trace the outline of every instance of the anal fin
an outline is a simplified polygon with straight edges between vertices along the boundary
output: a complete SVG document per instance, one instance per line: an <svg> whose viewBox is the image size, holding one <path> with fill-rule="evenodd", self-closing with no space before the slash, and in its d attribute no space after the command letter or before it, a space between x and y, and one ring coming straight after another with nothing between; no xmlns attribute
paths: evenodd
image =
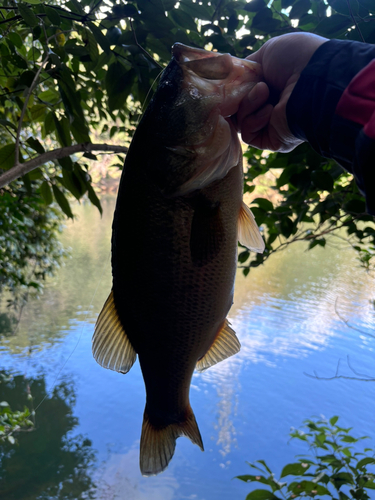
<svg viewBox="0 0 375 500"><path fill-rule="evenodd" d="M265 248L265 244L255 220L254 216L251 211L243 201L240 211L238 223L238 239L240 244L255 252L259 253L263 253Z"/></svg>
<svg viewBox="0 0 375 500"><path fill-rule="evenodd" d="M145 408L140 445L140 467L142 475L147 476L151 476L156 475L165 470L174 454L177 438L181 436L187 436L193 443L198 445L202 451L204 451L202 439L200 433L193 411L189 405L186 411L183 421L165 425L166 426L154 426Z"/></svg>
<svg viewBox="0 0 375 500"><path fill-rule="evenodd" d="M94 334L92 340L92 352L95 359L102 367L122 373L126 373L130 370L136 359L136 353L129 340L120 321L113 298L113 291L111 291L98 317L95 327Z"/></svg>
<svg viewBox="0 0 375 500"><path fill-rule="evenodd" d="M234 331L230 326L228 320L226 320L210 348L204 356L197 361L196 368L199 371L203 371L223 360L239 352L241 345Z"/></svg>

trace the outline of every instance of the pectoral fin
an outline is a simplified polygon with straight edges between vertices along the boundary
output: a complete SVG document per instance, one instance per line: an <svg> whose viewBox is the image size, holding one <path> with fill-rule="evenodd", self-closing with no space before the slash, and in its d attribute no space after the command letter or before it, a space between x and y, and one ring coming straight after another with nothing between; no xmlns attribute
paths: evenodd
<svg viewBox="0 0 375 500"><path fill-rule="evenodd" d="M239 352L241 345L234 331L226 319L214 342L206 354L197 362L196 369L199 371L203 371L217 363Z"/></svg>
<svg viewBox="0 0 375 500"><path fill-rule="evenodd" d="M135 362L136 358L136 353L131 344L124 330L119 318L114 301L113 292L111 292L100 313L97 320L92 341L92 352L95 359L101 366L121 373L127 373Z"/></svg>
<svg viewBox="0 0 375 500"><path fill-rule="evenodd" d="M241 244L251 250L258 253L263 253L265 248L265 244L255 220L254 216L251 211L243 201L242 203L238 223L238 239Z"/></svg>

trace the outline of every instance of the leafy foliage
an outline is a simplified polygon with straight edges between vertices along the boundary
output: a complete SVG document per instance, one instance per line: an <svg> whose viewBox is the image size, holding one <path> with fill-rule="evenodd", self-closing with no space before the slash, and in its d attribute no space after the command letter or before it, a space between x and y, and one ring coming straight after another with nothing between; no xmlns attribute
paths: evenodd
<svg viewBox="0 0 375 500"><path fill-rule="evenodd" d="M153 83L170 59L170 48L176 41L195 46L200 46L243 57L258 49L268 38L294 31L311 31L326 37L375 42L375 3L371 0L216 0L180 0L130 0L119 4L111 0L52 1L28 0L18 3L4 0L0 9L0 50L2 65L0 76L0 125L2 132L0 143L0 172L10 172L15 166L22 167L39 158L38 169L22 176L22 181L30 196L43 200L47 211L52 211L55 203L68 218L73 216L68 194L79 200L86 196L101 210L100 202L92 185L88 161L99 159L91 151L93 132L108 143L120 130L131 136L144 106L152 94ZM364 266L371 269L375 246L375 230L372 218L364 213L364 202L351 177L333 162L318 157L307 144L290 153L266 155L250 148L246 154L249 166L245 181L245 190L251 191L249 184L268 173L275 179L268 186L267 199L255 199L253 209L258 223L265 228L266 251L264 255L252 256L246 251L240 253L239 259L246 273L292 241L306 240L310 247L326 244L328 235L336 233L343 237L342 227ZM87 150L81 157L68 151L75 144L86 145ZM46 158L43 154L58 147L63 148L63 153Z"/></svg>
<svg viewBox="0 0 375 500"><path fill-rule="evenodd" d="M31 428L31 432L17 432L17 442L15 446L7 439L0 442L0 498L29 499L58 499L71 500L95 498L95 485L92 479L92 467L96 457L90 439L77 432L78 419L74 415L74 408L76 397L74 385L69 379L60 383L51 391L47 391L45 375L40 372L36 378L29 378L1 370L0 377L5 376L6 382L0 385L0 400L7 400L12 408L21 408L26 405L31 406L30 393L36 403L43 401L43 405L35 413L35 426Z"/></svg>
<svg viewBox="0 0 375 500"><path fill-rule="evenodd" d="M375 233L374 218L365 212L365 203L351 175L344 172L335 161L322 158L307 144L303 144L288 154L270 153L266 161L259 151L251 148L244 154L248 158L249 166L245 175L245 189L266 172L272 173L273 183L268 186L269 191L277 196L278 202L274 204L266 198L255 198L251 208L257 221L265 230L263 235L266 243L266 251L250 260L250 253L246 250L239 254L239 260L245 274L253 267L260 265L273 253L283 249L294 241L307 241L310 249L318 245L324 247L331 236L352 246L357 252L361 265L367 269L373 269L372 259L375 253Z"/></svg>
<svg viewBox="0 0 375 500"><path fill-rule="evenodd" d="M30 418L31 414L29 408L25 407L23 411L12 411L7 401L0 401L0 441L7 441L13 445L17 442L13 435L21 430L26 430L32 428L34 424ZM2 371L0 374L0 383L7 383L13 378ZM29 392L29 399L33 399Z"/></svg>
<svg viewBox="0 0 375 500"><path fill-rule="evenodd" d="M12 292L12 304L15 300L18 306L30 291L37 291L41 289L43 281L47 275L51 274L61 260L64 252L57 236L61 230L62 214L56 208L46 205L40 192L31 193L21 181L16 181L9 186L3 189L1 199L0 222L0 292L6 289ZM34 184L34 188L42 188L43 184L39 182Z"/></svg>
<svg viewBox="0 0 375 500"><path fill-rule="evenodd" d="M292 439L298 439L304 441L309 448L310 454L299 458L296 462L285 465L282 470L279 479L275 479L275 476L263 460L248 465L254 470L254 474L249 474L237 476L239 480L256 485L262 485L260 489L255 489L247 495L246 500L268 500L306 498L319 498L326 496L335 499L346 500L350 499L369 500L375 487L375 474L371 471L375 464L375 457L372 449L367 448L361 453L353 451L353 444L357 443L366 437L356 438L350 434L351 429L340 427L337 423L339 418L335 416L328 421L322 420L306 420L303 430L294 430L291 434Z"/></svg>

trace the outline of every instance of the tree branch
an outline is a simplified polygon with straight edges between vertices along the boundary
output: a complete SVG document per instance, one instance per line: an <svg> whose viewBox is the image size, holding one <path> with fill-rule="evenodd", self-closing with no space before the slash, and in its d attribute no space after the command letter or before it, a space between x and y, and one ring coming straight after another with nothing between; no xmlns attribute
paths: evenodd
<svg viewBox="0 0 375 500"><path fill-rule="evenodd" d="M333 380L342 379L353 380L367 382L375 382L375 378L369 375L360 373L353 368L350 362L349 356L347 356L347 363L350 369L356 376L354 377L352 376L342 375L339 373L340 369L340 358L337 365L337 366L335 375L330 377L322 377L318 375L316 371L314 371L314 375L304 372L307 377L312 378L319 380L329 381Z"/></svg>
<svg viewBox="0 0 375 500"><path fill-rule="evenodd" d="M362 334L372 338L375 338L375 335L372 334L360 329L353 326L349 324L349 321L344 318L339 312L337 308L338 300L339 297L336 297L335 304L335 311L340 320L348 327Z"/></svg>
<svg viewBox="0 0 375 500"><path fill-rule="evenodd" d="M106 144L100 144L84 143L56 149L42 154L22 164L17 165L4 173L0 176L0 188L3 187L16 179L26 174L36 168L50 161L56 160L67 157L73 154L81 152L91 152L95 151L102 152L127 153L128 149L127 147L119 146L114 146Z"/></svg>

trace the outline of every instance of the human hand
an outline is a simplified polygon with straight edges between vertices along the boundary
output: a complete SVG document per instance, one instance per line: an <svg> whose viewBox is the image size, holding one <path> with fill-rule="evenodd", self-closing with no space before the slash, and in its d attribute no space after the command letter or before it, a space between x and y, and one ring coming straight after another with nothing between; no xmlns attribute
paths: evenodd
<svg viewBox="0 0 375 500"><path fill-rule="evenodd" d="M257 83L242 101L236 116L238 129L241 133L244 142L259 149L265 149L273 151L289 152L302 142L292 134L288 126L286 111L286 105L302 71L306 66L317 48L328 40L322 37L309 33L291 33L270 39L256 52L247 57L247 59L260 63L263 69L264 82ZM278 96L278 102L274 105L268 102L270 90Z"/></svg>

